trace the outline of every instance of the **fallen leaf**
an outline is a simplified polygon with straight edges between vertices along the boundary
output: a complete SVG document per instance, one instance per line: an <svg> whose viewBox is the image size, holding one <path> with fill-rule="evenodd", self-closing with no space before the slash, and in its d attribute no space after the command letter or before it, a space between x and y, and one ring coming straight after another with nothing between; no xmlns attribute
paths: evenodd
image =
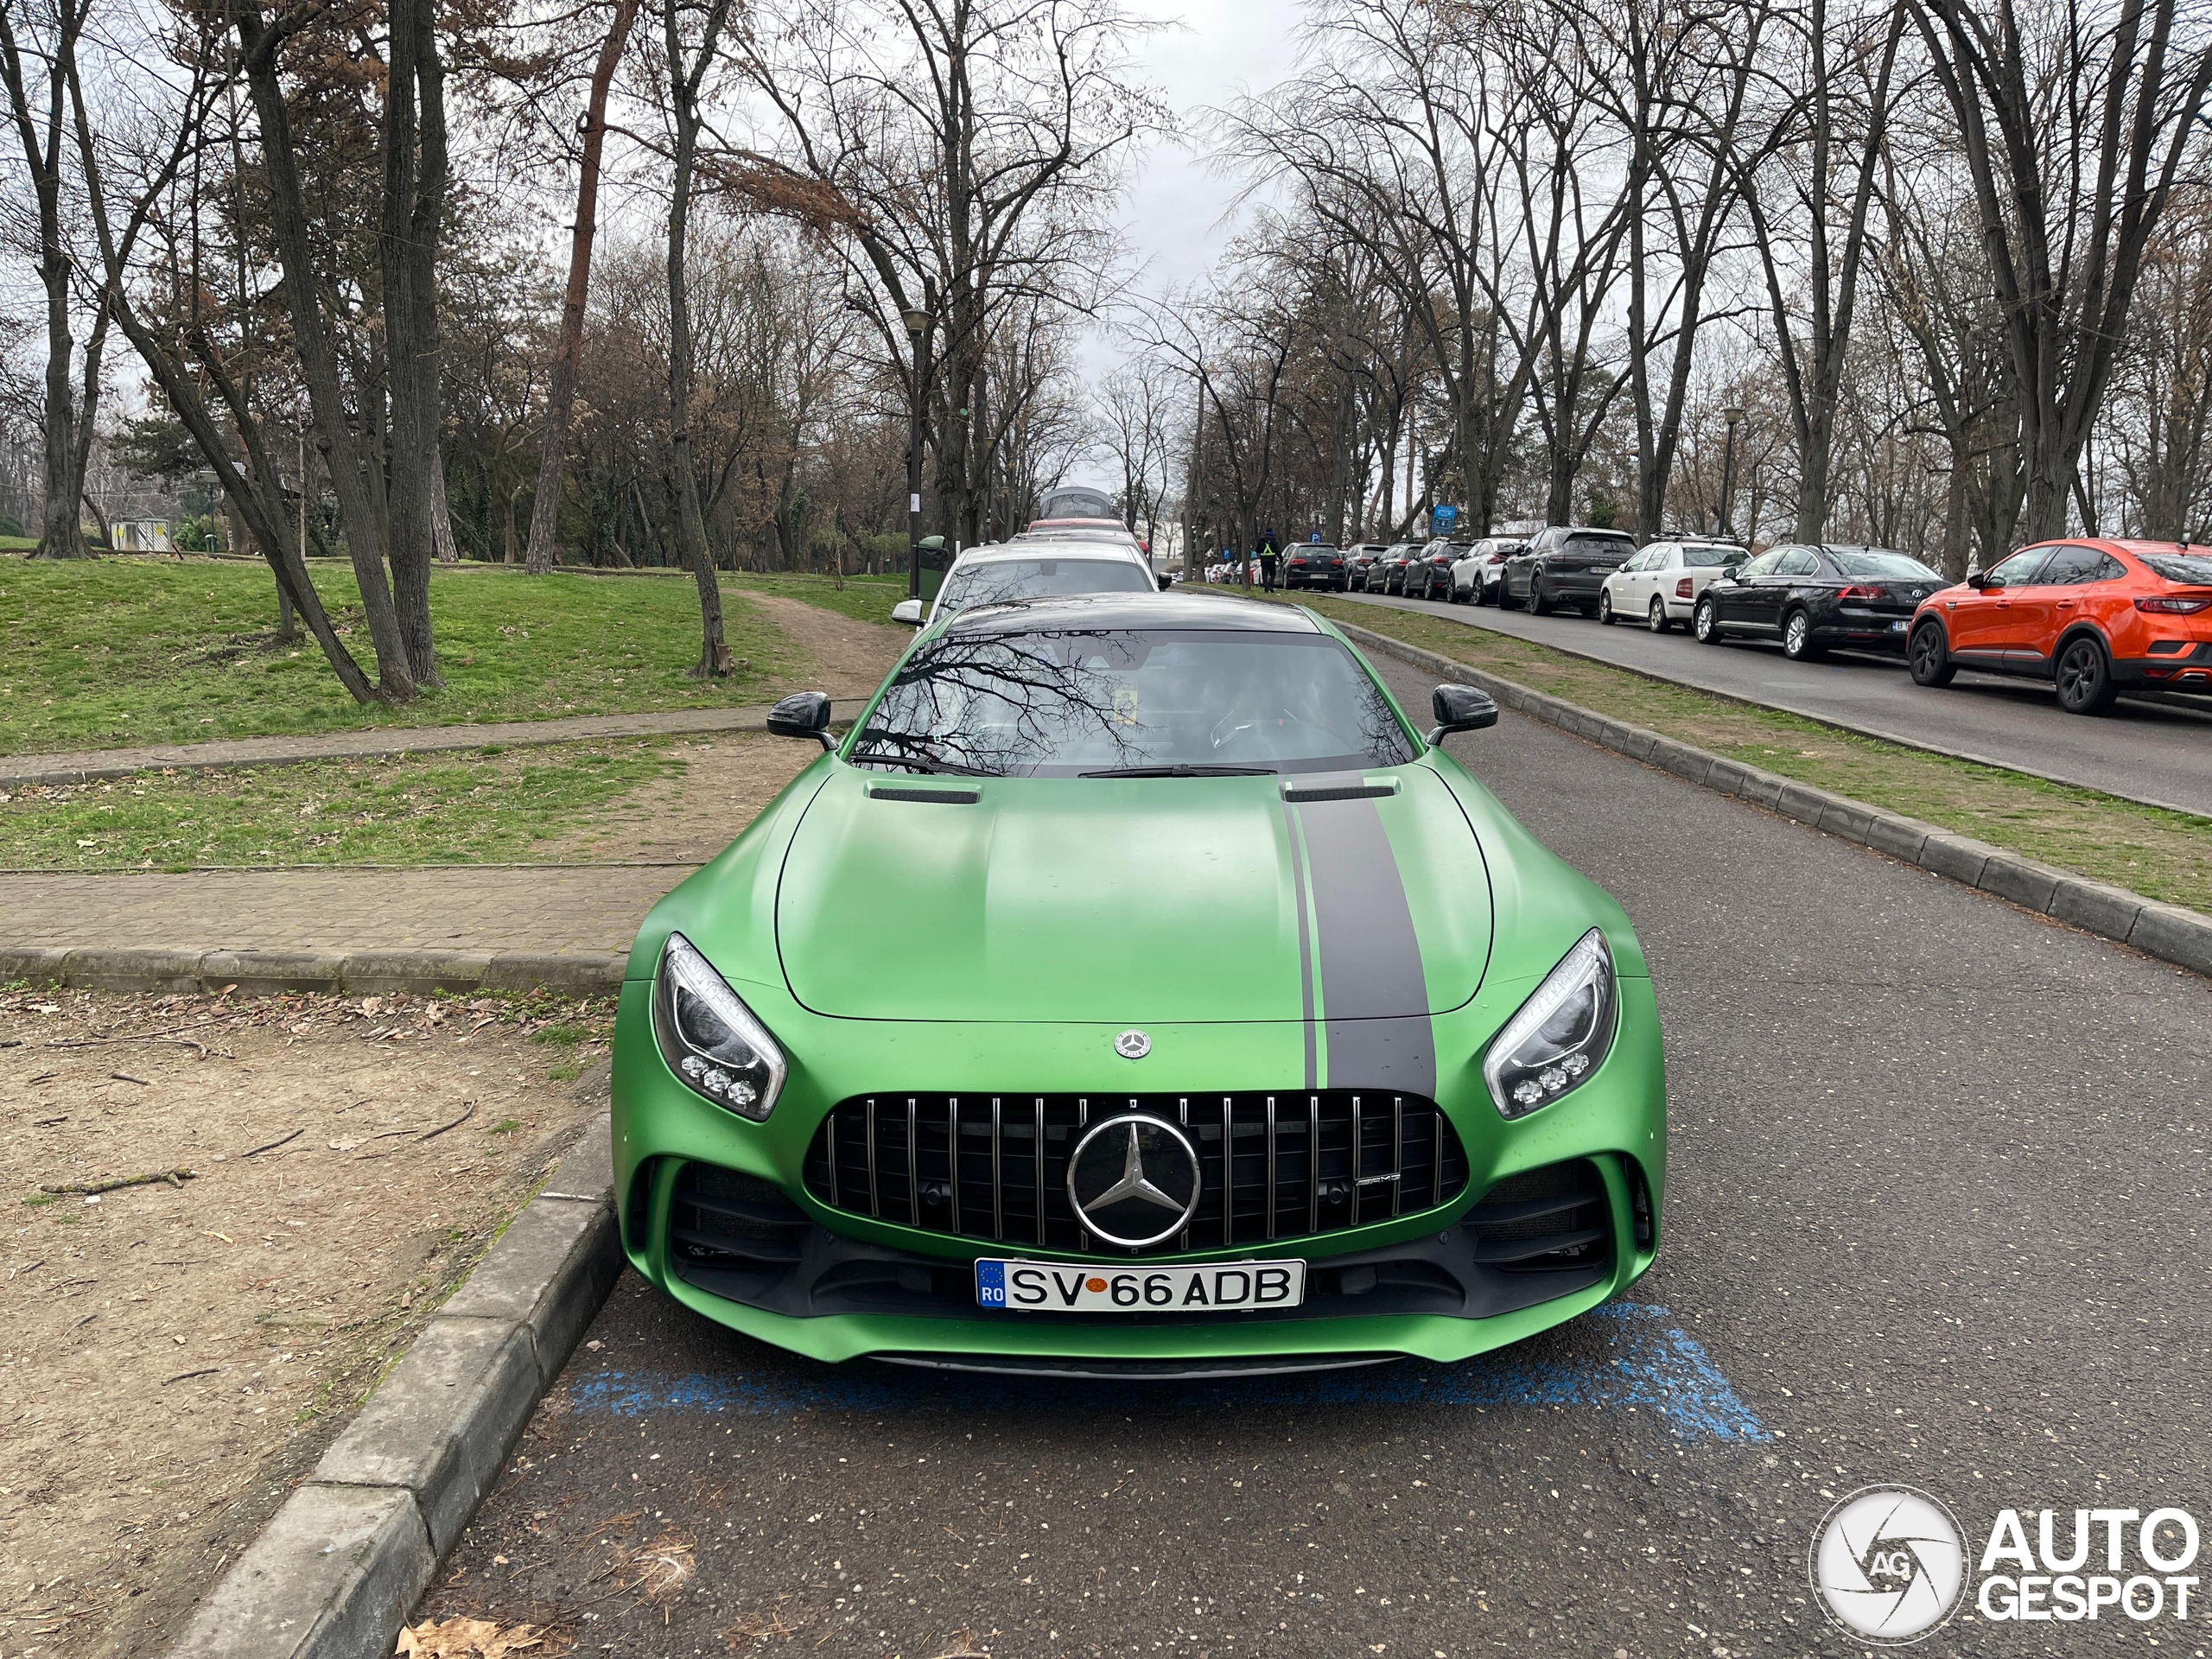
<svg viewBox="0 0 2212 1659"><path fill-rule="evenodd" d="M460 1616L442 1622L433 1621L412 1627L402 1626L394 1656L414 1656L416 1659L500 1659L544 1645L539 1628L525 1624L503 1628L493 1621Z"/></svg>

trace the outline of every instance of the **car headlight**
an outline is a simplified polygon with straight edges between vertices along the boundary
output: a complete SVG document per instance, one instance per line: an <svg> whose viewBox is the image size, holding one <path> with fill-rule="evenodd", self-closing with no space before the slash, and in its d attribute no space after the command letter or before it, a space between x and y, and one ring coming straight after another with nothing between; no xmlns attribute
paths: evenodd
<svg viewBox="0 0 2212 1659"><path fill-rule="evenodd" d="M671 932L664 945L654 989L653 1027L662 1055L674 1074L704 1098L757 1122L768 1118L786 1075L786 1060L773 1039L705 958L678 933Z"/></svg>
<svg viewBox="0 0 2212 1659"><path fill-rule="evenodd" d="M1497 1109L1508 1119L1522 1117L1567 1095L1593 1074L1608 1052L1616 1028L1614 976L1609 950L1601 930L1592 928L1570 950L1492 1041L1483 1064L1484 1077Z"/></svg>

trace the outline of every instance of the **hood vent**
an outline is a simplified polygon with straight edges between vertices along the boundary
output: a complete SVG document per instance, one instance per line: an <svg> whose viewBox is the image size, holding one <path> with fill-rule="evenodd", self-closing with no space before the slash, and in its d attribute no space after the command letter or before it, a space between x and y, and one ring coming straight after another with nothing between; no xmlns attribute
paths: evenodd
<svg viewBox="0 0 2212 1659"><path fill-rule="evenodd" d="M1282 799L1292 804L1331 802L1390 797L1397 793L1397 785L1394 782L1302 785L1287 783L1282 789Z"/></svg>
<svg viewBox="0 0 2212 1659"><path fill-rule="evenodd" d="M868 791L871 799L950 804L976 804L981 800L980 791L976 790L929 789L899 786L874 786Z"/></svg>

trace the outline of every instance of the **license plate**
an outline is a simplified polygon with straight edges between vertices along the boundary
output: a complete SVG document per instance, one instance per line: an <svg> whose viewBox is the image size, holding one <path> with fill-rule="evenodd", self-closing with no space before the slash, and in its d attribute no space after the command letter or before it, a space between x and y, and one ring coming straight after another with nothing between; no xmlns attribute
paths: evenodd
<svg viewBox="0 0 2212 1659"><path fill-rule="evenodd" d="M1154 1313L1235 1312L1293 1307L1302 1303L1306 1263L1298 1260L1238 1262L1194 1267L1124 1268L986 1258L975 1263L978 1306L1007 1312Z"/></svg>
<svg viewBox="0 0 2212 1659"><path fill-rule="evenodd" d="M1891 632L1902 632L1907 627L1907 622L1904 619L1891 621L1889 626Z"/></svg>

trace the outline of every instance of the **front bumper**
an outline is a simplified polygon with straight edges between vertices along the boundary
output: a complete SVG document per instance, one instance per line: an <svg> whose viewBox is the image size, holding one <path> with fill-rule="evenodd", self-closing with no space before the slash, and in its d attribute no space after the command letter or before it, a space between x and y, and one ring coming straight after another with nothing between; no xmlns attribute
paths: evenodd
<svg viewBox="0 0 2212 1659"><path fill-rule="evenodd" d="M1437 1095L1468 1156L1467 1187L1441 1206L1315 1236L1139 1258L1142 1266L1296 1257L1309 1262L1308 1303L1294 1313L1168 1317L986 1313L974 1306L973 1262L992 1255L1108 1265L1109 1258L958 1237L830 1209L810 1194L801 1176L806 1150L831 1104L899 1077L931 1089L987 1093L1018 1068L1024 1087L1126 1092L1131 1074L1101 1027L950 1027L823 1019L749 982L739 988L791 1055L791 1077L767 1124L744 1122L692 1094L667 1073L648 1027L649 985L626 982L617 1027L613 1142L625 1249L638 1272L694 1312L771 1344L827 1362L873 1355L958 1364L1077 1361L1187 1373L1190 1363L1411 1357L1453 1361L1518 1340L1603 1303L1648 1270L1656 1254L1664 1178L1665 1100L1657 1019L1649 980L1623 977L1618 1038L1599 1072L1559 1104L1514 1123L1498 1117L1479 1080L1480 1048L1533 988L1533 981L1487 986L1467 1007L1433 1018L1440 1064ZM1468 1217L1498 1181L1583 1159L1602 1183L1609 1248L1595 1268L1535 1287L1541 1299L1487 1271ZM693 1160L769 1184L795 1217L787 1262L772 1274L717 1281L714 1266L681 1259L674 1224L683 1166ZM1248 1090L1300 1075L1304 1029L1287 1025L1154 1027L1151 1088Z"/></svg>

